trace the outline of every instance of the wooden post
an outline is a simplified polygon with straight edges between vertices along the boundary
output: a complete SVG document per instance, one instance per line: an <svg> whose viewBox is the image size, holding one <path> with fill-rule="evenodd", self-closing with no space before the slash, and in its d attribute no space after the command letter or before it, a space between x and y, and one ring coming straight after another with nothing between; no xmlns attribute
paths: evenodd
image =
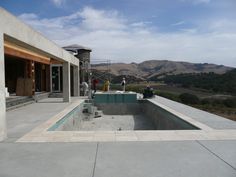
<svg viewBox="0 0 236 177"><path fill-rule="evenodd" d="M31 66L31 71L30 75L31 77L30 76L32 83L32 95L36 94L35 93L35 62L33 61L30 62Z"/></svg>
<svg viewBox="0 0 236 177"><path fill-rule="evenodd" d="M46 91L49 92L50 92L50 80L51 76L50 73L50 65L46 65Z"/></svg>
<svg viewBox="0 0 236 177"><path fill-rule="evenodd" d="M22 87L23 91L24 94L22 95L27 96L31 96L35 94L35 65L34 61L26 61L25 74L24 74L25 76L23 80L24 83Z"/></svg>

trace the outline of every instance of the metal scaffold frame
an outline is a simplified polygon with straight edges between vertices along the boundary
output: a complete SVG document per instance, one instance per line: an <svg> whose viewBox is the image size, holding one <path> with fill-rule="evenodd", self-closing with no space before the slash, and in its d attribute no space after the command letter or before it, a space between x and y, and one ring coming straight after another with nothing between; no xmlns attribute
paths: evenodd
<svg viewBox="0 0 236 177"><path fill-rule="evenodd" d="M94 72L97 70L95 69L91 67L91 68L90 72L92 73L92 77L96 77L94 78L101 80L105 82L108 79L110 83L111 79L111 70L110 68L111 64L111 60L97 59L93 59L91 65L96 64L102 64L106 66L106 69L102 70L98 70L102 73L101 74Z"/></svg>
<svg viewBox="0 0 236 177"><path fill-rule="evenodd" d="M93 77L100 80L104 82L107 80L110 82L111 80L111 70L110 68L111 64L111 60L99 59L95 59L91 60L91 63L83 63L83 64L81 68L83 76L83 81L87 81L84 78L84 77L87 73L87 80L89 87L89 94L88 96L90 100L92 96L92 91L91 87L92 83L92 77ZM101 74L94 72L97 70L90 66L94 64L101 64L106 65L106 69L102 70L100 70L98 71L102 73Z"/></svg>

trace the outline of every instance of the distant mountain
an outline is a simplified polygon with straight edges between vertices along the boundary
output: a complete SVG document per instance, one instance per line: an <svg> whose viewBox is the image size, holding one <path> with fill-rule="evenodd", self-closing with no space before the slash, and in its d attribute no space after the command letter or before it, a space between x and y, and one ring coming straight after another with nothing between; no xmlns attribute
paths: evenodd
<svg viewBox="0 0 236 177"><path fill-rule="evenodd" d="M128 64L124 63L113 63L109 66L111 75L114 77L115 76L126 76L131 77L131 76L136 78L139 80L145 80L155 78L159 78L163 77L167 75L173 75L183 73L208 73L213 72L217 74L223 74L230 70L234 69L233 68L220 65L204 63L198 63L180 62L176 61L160 60L150 60L139 63L132 63ZM96 70L96 72L101 72L105 70L107 70L107 64L95 64L97 65L92 65L92 68Z"/></svg>

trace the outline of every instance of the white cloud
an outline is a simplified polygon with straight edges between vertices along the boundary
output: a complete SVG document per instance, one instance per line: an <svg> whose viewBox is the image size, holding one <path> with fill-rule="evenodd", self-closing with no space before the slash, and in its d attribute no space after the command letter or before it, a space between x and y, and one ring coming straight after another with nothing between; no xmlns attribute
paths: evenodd
<svg viewBox="0 0 236 177"><path fill-rule="evenodd" d="M25 20L25 21L34 20L38 18L39 17L35 14L33 13L23 13L25 14L21 14L19 17Z"/></svg>
<svg viewBox="0 0 236 177"><path fill-rule="evenodd" d="M58 7L62 6L64 4L66 0L50 0Z"/></svg>
<svg viewBox="0 0 236 177"><path fill-rule="evenodd" d="M195 4L207 4L211 2L211 0L180 0L183 2L189 2Z"/></svg>
<svg viewBox="0 0 236 177"><path fill-rule="evenodd" d="M236 22L232 22L231 20L225 19L222 19L218 20L211 22L208 23L209 30L219 33L226 33L224 32L230 33L228 32L235 33L236 31Z"/></svg>
<svg viewBox="0 0 236 177"><path fill-rule="evenodd" d="M40 19L36 14L22 14L19 17L41 32L49 38L62 46L76 43L90 47L93 49L92 58L106 59L110 59L121 62L138 62L151 59L162 59L177 60L193 62L203 62L223 64L231 66L236 66L236 55L235 51L236 47L236 28L230 29L227 27L235 25L234 21L224 20L215 21L212 23L203 23L197 28L187 29L183 29L179 31L170 33L164 32L160 32L151 26L153 24L142 22L130 22L122 16L116 11L112 11L98 10L90 7L86 7L82 10L74 13L68 16L46 19ZM205 33L200 33L201 28L207 29Z"/></svg>
<svg viewBox="0 0 236 177"><path fill-rule="evenodd" d="M79 17L83 19L82 20L81 26L86 29L93 30L120 30L125 28L125 21L121 16L120 18L117 11L108 11L98 10L88 7L86 7L82 10L84 11L79 12Z"/></svg>
<svg viewBox="0 0 236 177"><path fill-rule="evenodd" d="M185 21L181 21L177 22L173 24L170 25L172 26L177 26L185 24Z"/></svg>
<svg viewBox="0 0 236 177"><path fill-rule="evenodd" d="M194 0L195 3L210 3L211 0Z"/></svg>
<svg viewBox="0 0 236 177"><path fill-rule="evenodd" d="M184 29L179 29L182 31L187 34L195 34L199 31L198 30L197 28L182 28Z"/></svg>
<svg viewBox="0 0 236 177"><path fill-rule="evenodd" d="M139 22L135 22L131 24L131 26L136 27L143 27L141 28L148 26L146 25L152 24L152 22L146 21L141 21Z"/></svg>

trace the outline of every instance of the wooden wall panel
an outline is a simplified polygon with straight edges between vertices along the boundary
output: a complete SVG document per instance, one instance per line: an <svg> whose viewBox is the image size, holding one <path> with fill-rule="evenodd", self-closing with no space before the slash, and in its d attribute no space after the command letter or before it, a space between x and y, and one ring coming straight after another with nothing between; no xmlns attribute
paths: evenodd
<svg viewBox="0 0 236 177"><path fill-rule="evenodd" d="M4 53L8 55L14 56L25 59L30 60L31 60L42 63L46 64L50 64L50 58L39 54L26 49L19 46L17 46L13 44L6 41L4 41Z"/></svg>

